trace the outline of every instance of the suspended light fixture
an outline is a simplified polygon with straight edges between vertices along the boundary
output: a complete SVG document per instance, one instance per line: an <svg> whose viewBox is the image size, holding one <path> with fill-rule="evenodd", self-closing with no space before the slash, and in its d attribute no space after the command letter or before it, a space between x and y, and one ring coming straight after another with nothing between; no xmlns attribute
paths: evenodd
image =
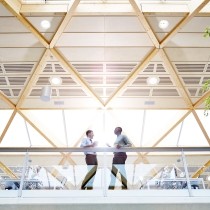
<svg viewBox="0 0 210 210"><path fill-rule="evenodd" d="M44 86L42 89L40 98L41 100L46 102L49 101L50 101L51 97L52 90L50 86Z"/></svg>
<svg viewBox="0 0 210 210"><path fill-rule="evenodd" d="M160 80L161 79L157 76L151 76L147 78L147 84L150 85L155 85L159 84Z"/></svg>

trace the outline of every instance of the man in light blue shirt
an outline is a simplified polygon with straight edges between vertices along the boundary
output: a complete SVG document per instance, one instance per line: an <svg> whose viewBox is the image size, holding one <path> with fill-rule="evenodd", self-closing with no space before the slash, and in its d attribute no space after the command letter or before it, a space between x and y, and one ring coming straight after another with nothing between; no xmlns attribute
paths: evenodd
<svg viewBox="0 0 210 210"><path fill-rule="evenodd" d="M82 183L81 188L83 190L85 190L87 188L89 190L93 189L93 184L95 177L96 172L98 163L97 158L96 152L92 151L90 152L84 152L85 156L85 160L88 167L88 172L85 177ZM82 140L80 147L87 148L91 148L97 146L97 142L93 142L93 140L94 134L92 130L88 130L87 129L86 134L87 137Z"/></svg>

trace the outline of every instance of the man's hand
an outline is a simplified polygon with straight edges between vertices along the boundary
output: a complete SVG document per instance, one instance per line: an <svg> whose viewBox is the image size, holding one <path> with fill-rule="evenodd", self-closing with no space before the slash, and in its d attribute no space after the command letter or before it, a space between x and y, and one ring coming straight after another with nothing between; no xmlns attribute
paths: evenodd
<svg viewBox="0 0 210 210"><path fill-rule="evenodd" d="M117 149L121 148L121 147L118 143L116 146Z"/></svg>
<svg viewBox="0 0 210 210"><path fill-rule="evenodd" d="M97 140L96 142L95 140L92 145L94 146L92 147L96 147L98 144Z"/></svg>
<svg viewBox="0 0 210 210"><path fill-rule="evenodd" d="M110 147L112 146L108 143L106 143L106 146Z"/></svg>

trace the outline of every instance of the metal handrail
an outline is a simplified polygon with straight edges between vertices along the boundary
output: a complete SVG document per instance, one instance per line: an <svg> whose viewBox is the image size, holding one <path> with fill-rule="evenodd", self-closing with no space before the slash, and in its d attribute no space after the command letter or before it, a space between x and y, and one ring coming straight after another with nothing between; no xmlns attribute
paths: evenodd
<svg viewBox="0 0 210 210"><path fill-rule="evenodd" d="M91 148L71 147L58 147L56 148L48 147L2 147L0 148L0 152L48 152L87 152L91 151L100 152L184 152L210 152L210 147L137 147L123 148L117 149L113 147L99 147Z"/></svg>

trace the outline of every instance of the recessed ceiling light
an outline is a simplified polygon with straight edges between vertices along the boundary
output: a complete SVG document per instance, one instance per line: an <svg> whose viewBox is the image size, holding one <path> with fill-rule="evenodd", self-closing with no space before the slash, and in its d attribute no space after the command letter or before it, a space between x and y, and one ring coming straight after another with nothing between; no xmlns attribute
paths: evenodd
<svg viewBox="0 0 210 210"><path fill-rule="evenodd" d="M207 180L210 181L210 176L209 177L208 175Z"/></svg>
<svg viewBox="0 0 210 210"><path fill-rule="evenodd" d="M49 79L51 84L54 85L61 85L62 83L62 79L60 77L54 76L53 77L49 77L51 78Z"/></svg>
<svg viewBox="0 0 210 210"><path fill-rule="evenodd" d="M159 84L160 79L158 78L160 77L155 76L151 76L147 78L147 84L150 85L155 85Z"/></svg>
<svg viewBox="0 0 210 210"><path fill-rule="evenodd" d="M166 20L161 20L159 23L159 28L164 29L165 29L169 26L169 22Z"/></svg>
<svg viewBox="0 0 210 210"><path fill-rule="evenodd" d="M51 27L51 23L47 20L42 20L41 23L41 27L45 29L49 29Z"/></svg>

